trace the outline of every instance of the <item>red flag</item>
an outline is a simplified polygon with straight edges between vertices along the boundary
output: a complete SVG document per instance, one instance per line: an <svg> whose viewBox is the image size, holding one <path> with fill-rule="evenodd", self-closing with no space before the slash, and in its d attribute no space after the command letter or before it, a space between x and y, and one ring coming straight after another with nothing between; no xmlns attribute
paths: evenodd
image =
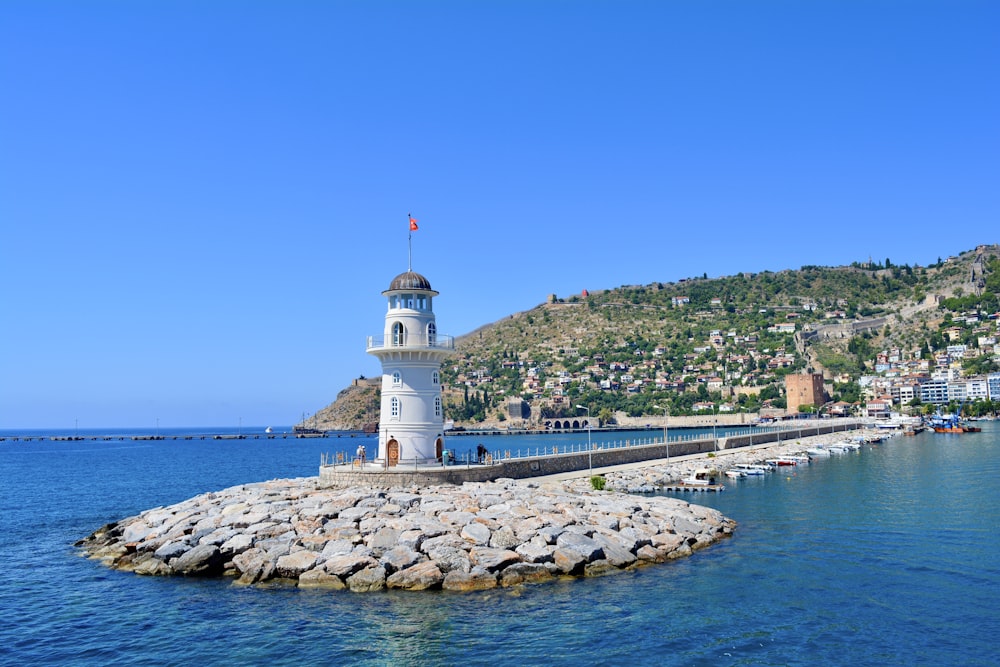
<svg viewBox="0 0 1000 667"><path fill-rule="evenodd" d="M412 217L409 217L409 227L411 231L414 231L418 230L417 220Z"/></svg>

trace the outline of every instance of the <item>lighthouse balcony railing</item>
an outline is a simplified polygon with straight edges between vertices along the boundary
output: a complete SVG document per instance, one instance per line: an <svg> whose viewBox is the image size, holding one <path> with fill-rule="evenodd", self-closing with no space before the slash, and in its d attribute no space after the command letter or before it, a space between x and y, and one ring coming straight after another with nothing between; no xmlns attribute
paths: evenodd
<svg viewBox="0 0 1000 667"><path fill-rule="evenodd" d="M400 338L392 336L368 336L367 341L367 350L390 349L431 349L454 350L454 337L446 335L437 335L431 336L415 334L406 334Z"/></svg>

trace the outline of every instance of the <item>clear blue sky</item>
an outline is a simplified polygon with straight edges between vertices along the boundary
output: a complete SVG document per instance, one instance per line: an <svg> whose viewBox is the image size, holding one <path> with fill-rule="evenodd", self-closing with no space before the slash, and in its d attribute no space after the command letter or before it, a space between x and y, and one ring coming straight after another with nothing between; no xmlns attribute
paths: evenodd
<svg viewBox="0 0 1000 667"><path fill-rule="evenodd" d="M457 335L557 296L624 285L889 257L896 263L923 264L1000 238L1000 3L983 1L544 2L92 1L6 0L0 4L0 428L135 426L287 425L327 405L352 378L381 372L364 350L366 335L381 334L385 305L380 293L407 264L407 211L421 221L413 237L413 264L442 294L435 302L439 331Z"/></svg>

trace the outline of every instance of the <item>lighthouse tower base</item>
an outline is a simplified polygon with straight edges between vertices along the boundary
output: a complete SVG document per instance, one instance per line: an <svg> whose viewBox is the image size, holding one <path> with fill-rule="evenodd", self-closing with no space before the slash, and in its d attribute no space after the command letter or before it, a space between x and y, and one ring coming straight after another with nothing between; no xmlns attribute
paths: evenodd
<svg viewBox="0 0 1000 667"><path fill-rule="evenodd" d="M429 433L425 428L398 425L387 427L380 430L378 453L375 462L389 468L399 465L425 465L439 463L443 463L444 449L444 442L442 434L433 432Z"/></svg>
<svg viewBox="0 0 1000 667"><path fill-rule="evenodd" d="M503 464L488 466L443 466L430 468L424 467L419 468L406 466L377 469L374 463L369 463L364 469L343 465L329 465L320 467L319 476L319 486L327 488L346 488L358 486L378 488L409 487L424 487L445 484L461 485L466 482L485 482L511 476Z"/></svg>

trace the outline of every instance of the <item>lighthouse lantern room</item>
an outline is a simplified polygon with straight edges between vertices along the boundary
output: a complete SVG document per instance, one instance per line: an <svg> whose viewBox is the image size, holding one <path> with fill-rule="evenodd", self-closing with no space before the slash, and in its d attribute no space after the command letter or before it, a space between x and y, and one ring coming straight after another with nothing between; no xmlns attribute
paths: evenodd
<svg viewBox="0 0 1000 667"><path fill-rule="evenodd" d="M444 448L444 421L440 374L441 363L454 349L454 338L437 333L432 299L439 294L421 274L409 270L393 278L387 291L381 292L388 300L383 336L368 338L367 352L377 357L382 365L382 377L378 453L372 464L387 468L403 465L420 465L441 461Z"/></svg>

